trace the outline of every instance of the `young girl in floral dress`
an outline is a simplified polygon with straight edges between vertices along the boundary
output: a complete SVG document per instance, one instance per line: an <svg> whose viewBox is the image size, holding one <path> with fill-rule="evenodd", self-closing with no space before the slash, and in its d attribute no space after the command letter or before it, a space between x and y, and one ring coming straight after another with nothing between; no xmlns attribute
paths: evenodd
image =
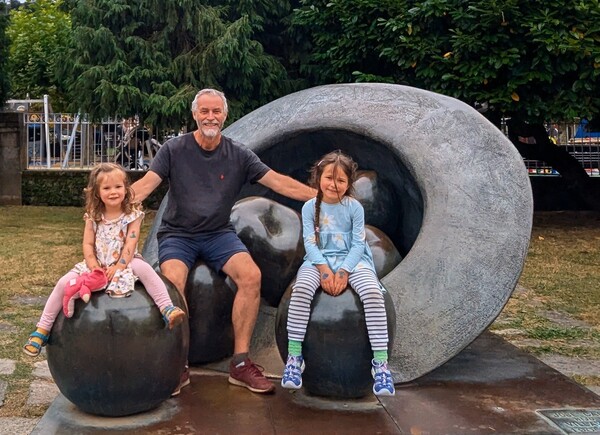
<svg viewBox="0 0 600 435"><path fill-rule="evenodd" d="M83 249L84 259L58 281L47 301L35 331L31 334L23 349L27 355L37 356L46 343L55 320L63 306L63 299L66 286L75 282L82 275L100 269L105 273L108 283L105 291L112 297L120 298L129 296L133 291L136 278L140 280L160 310L166 325L171 329L183 321L185 316L184 311L173 305L164 282L153 269L137 252L140 229L144 213L131 202L132 194L128 177L122 166L111 163L101 163L91 171L87 188L85 189L86 199L85 227L83 237Z"/></svg>

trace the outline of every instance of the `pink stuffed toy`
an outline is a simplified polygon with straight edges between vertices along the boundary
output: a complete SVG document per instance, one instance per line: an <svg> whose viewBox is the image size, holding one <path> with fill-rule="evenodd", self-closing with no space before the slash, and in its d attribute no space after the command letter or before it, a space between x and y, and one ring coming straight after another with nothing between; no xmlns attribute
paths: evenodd
<svg viewBox="0 0 600 435"><path fill-rule="evenodd" d="M78 277L69 281L65 287L63 302L63 311L66 317L68 318L72 317L74 310L74 303L75 299L81 298L86 304L89 300L92 292L101 290L107 286L107 278L105 272L101 269L96 269L91 272L84 272Z"/></svg>

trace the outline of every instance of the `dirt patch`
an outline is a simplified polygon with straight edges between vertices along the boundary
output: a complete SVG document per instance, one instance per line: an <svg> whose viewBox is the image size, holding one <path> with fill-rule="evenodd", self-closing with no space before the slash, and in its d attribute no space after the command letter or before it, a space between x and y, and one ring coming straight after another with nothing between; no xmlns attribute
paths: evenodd
<svg viewBox="0 0 600 435"><path fill-rule="evenodd" d="M585 376L600 376L600 359L588 359L572 357L568 357L559 355L544 355L539 357L538 357L541 361L564 374L571 377L576 375Z"/></svg>

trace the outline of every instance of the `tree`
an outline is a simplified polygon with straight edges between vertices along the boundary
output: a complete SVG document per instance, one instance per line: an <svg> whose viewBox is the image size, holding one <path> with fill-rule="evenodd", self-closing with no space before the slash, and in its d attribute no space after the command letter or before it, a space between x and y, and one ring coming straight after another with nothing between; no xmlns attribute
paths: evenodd
<svg viewBox="0 0 600 435"><path fill-rule="evenodd" d="M64 105L56 72L58 61L68 42L70 29L70 20L69 15L59 9L60 0L37 0L10 12L10 24L6 32L11 40L8 63L11 86L11 95L15 98L40 98L45 94L49 95L56 108Z"/></svg>
<svg viewBox="0 0 600 435"><path fill-rule="evenodd" d="M569 120L575 117L592 117L600 112L600 5L598 0L571 2L554 0L525 2L514 0L481 0L465 2L458 0L393 1L359 0L303 0L294 22L312 37L313 49L311 73L321 81L381 81L406 84L452 96L473 105L477 105L482 113L498 126L502 117L509 119L509 137L525 158L544 160L554 167L591 206L598 208L600 203L588 188L590 181L584 171L564 149L554 146L546 134L543 123L550 120Z"/></svg>
<svg viewBox="0 0 600 435"><path fill-rule="evenodd" d="M2 106L7 99L9 90L8 69L7 63L8 55L8 50L9 40L6 34L6 28L8 24L8 11L5 3L0 3L0 106Z"/></svg>
<svg viewBox="0 0 600 435"><path fill-rule="evenodd" d="M67 85L73 102L73 109L89 113L95 118L118 115L123 116L139 115L145 122L154 126L169 126L174 128L191 120L190 105L196 92L206 86L223 90L228 96L230 121L263 104L289 92L293 85L280 61L275 57L265 52L261 44L255 39L256 21L246 13L232 20L226 18L231 9L224 6L211 6L204 1L190 0L171 1L145 0L87 0L72 2L73 39L65 60L63 74L69 78Z"/></svg>
<svg viewBox="0 0 600 435"><path fill-rule="evenodd" d="M211 5L224 7L228 21L234 21L242 17L248 17L249 23L253 30L254 37L262 46L265 52L273 56L283 65L294 85L294 90L307 87L308 83L303 75L299 70L302 62L302 58L306 53L306 41L303 34L295 33L290 24L294 9L300 6L299 0L212 0Z"/></svg>

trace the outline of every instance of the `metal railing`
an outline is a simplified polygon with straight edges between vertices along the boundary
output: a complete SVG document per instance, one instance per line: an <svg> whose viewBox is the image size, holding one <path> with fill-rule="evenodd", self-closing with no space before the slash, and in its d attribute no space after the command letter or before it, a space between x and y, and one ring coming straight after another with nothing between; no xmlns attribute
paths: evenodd
<svg viewBox="0 0 600 435"><path fill-rule="evenodd" d="M128 169L144 171L148 169L151 162L161 145L148 130L142 127L134 120L106 119L99 123L90 122L85 116L57 113L36 113L23 113L27 140L28 169L88 169L101 162L115 162Z"/></svg>
<svg viewBox="0 0 600 435"><path fill-rule="evenodd" d="M101 162L115 162L130 170L146 171L151 162L161 145L148 130L140 126L136 119L106 119L99 123L91 123L85 116L45 112L23 113L27 135L28 169L88 169ZM561 143L555 146L565 147L567 151L577 159L589 176L600 176L600 138L577 135L579 125L571 123L558 125L556 139ZM525 159L524 162L530 175L560 176L558 172L543 161Z"/></svg>
<svg viewBox="0 0 600 435"><path fill-rule="evenodd" d="M571 144L560 144L555 146L564 147L568 153L572 155L581 165L588 175L593 177L600 176L600 143L592 144L594 143L580 144L569 143ZM525 159L524 161L529 174L532 175L541 175L560 176L559 172L557 171L545 162L536 160L529 160Z"/></svg>

